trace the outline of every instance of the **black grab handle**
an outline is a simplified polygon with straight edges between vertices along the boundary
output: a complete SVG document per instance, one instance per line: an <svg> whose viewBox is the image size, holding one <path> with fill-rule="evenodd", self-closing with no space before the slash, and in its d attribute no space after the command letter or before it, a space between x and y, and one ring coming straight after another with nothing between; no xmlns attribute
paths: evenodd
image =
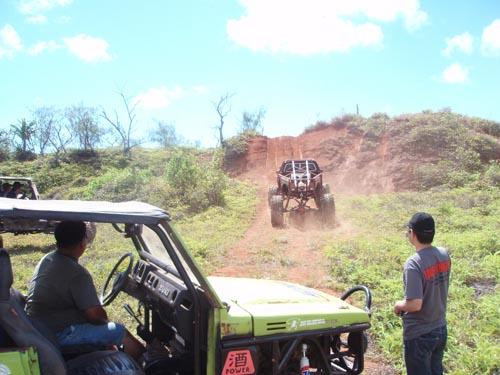
<svg viewBox="0 0 500 375"><path fill-rule="evenodd" d="M370 317L371 315L371 306L372 300L371 293L369 288L363 285L358 285L351 288L341 295L343 296L339 297L343 300L346 300L349 296L355 292L359 291L363 291L365 293L366 301L365 305L365 309L368 313Z"/></svg>

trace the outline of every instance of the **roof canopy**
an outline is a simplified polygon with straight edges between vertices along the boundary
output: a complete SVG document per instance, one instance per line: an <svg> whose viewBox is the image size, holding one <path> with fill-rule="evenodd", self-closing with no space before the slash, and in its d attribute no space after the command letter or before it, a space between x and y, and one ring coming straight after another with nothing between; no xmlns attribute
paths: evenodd
<svg viewBox="0 0 500 375"><path fill-rule="evenodd" d="M102 201L47 200L26 200L18 199L0 198L0 217L40 219L53 220L78 220L96 222L148 224L156 224L162 220L170 220L169 214L164 210L149 204L135 201L117 203Z"/></svg>

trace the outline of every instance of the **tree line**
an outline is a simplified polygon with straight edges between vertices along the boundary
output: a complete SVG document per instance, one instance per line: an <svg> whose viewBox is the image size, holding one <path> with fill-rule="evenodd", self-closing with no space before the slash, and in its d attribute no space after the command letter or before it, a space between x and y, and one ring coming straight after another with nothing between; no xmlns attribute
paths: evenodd
<svg viewBox="0 0 500 375"><path fill-rule="evenodd" d="M174 124L161 120L155 120L155 125L147 134L140 137L135 136L135 130L139 125L136 116L136 107L139 103L130 101L123 92L119 92L125 110L120 117L116 109L110 112L102 108L85 106L83 103L64 108L58 108L54 106L45 106L34 108L31 112L31 118L21 118L7 130L0 130L0 160L15 159L19 161L33 160L38 155L52 154L56 156L65 156L70 149L76 149L86 153L91 153L100 147L120 147L125 156L129 156L133 148L148 142L164 147L168 147L180 145L188 145L189 141L176 132ZM262 122L265 116L265 111L262 107L253 112L245 110L241 115L239 133L251 132L263 134ZM230 102L234 94L226 94L213 104L219 118L219 124L214 127L217 133L218 146L225 147L226 141L223 134L226 116L231 112Z"/></svg>
<svg viewBox="0 0 500 375"><path fill-rule="evenodd" d="M148 141L158 142L162 145L175 145L182 141L177 135L173 125L158 121L157 128L146 137L138 138L134 137L134 130L138 125L135 112L137 103L133 103L120 93L125 109L125 116L119 116L117 109L111 113L102 108L86 106L81 104L63 108L52 106L38 107L32 110L30 119L24 118L18 120L16 124L11 124L9 130L0 130L0 159L5 160L12 158L21 161L34 159L38 155L44 155L50 153L56 155L66 155L69 149L75 149L88 153L94 152L98 147L121 147L123 155L130 155L131 149Z"/></svg>

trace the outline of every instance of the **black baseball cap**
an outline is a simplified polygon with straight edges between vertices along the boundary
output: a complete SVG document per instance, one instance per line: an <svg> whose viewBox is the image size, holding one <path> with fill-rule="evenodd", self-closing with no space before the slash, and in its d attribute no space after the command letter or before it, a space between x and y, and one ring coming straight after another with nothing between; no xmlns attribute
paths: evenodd
<svg viewBox="0 0 500 375"><path fill-rule="evenodd" d="M424 234L435 234L435 223L433 217L429 214L423 212L419 212L414 214L410 220L405 226L417 233Z"/></svg>

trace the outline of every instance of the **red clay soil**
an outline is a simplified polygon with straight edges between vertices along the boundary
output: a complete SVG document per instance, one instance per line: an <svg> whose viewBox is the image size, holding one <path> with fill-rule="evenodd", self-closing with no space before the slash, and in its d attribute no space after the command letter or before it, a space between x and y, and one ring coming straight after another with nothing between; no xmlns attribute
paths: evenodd
<svg viewBox="0 0 500 375"><path fill-rule="evenodd" d="M275 173L283 160L290 159L315 158L324 172L324 181L330 184L333 193L354 193L358 194L367 193L388 192L394 190L394 185L387 173L387 166L385 162L384 146L380 147L369 166L359 166L355 149L362 140L358 139L351 154L339 157L331 157L335 152L327 148L329 141L342 136L342 131L331 129L324 129L317 132L305 134L299 137L282 137L270 139L266 137L259 137L252 140L247 153L244 157L231 163L230 174L239 179L246 180L257 185L260 199L256 211L255 219L243 238L236 242L229 251L216 275L247 277L268 278L295 282L338 295L341 291L334 290L324 262L323 248L326 241L334 237L349 236L356 230L339 211L336 215L336 225L332 228L324 228L310 216L298 222L285 215L285 227L280 229L271 227L270 212L267 201L268 187L275 183ZM367 353L364 373L375 375L396 375L395 370L381 362L379 357L371 346Z"/></svg>

